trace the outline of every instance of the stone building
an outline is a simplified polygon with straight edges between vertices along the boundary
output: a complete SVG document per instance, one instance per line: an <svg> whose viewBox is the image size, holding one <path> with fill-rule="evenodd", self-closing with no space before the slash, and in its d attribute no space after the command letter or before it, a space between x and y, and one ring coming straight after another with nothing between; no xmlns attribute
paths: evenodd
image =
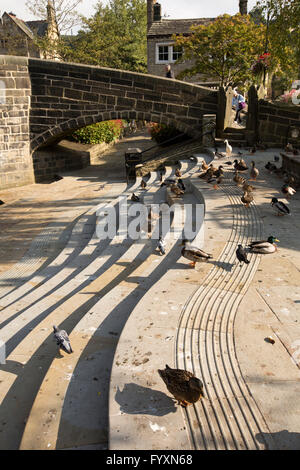
<svg viewBox="0 0 300 470"><path fill-rule="evenodd" d="M47 20L29 21L24 21L20 19L13 13L4 12L0 20L0 55L14 55L31 57L49 59L58 59L57 54L44 52L36 43L36 39L42 39L46 38L52 41L54 41L59 38L59 33L54 10L52 2L49 0L47 7Z"/></svg>
<svg viewBox="0 0 300 470"><path fill-rule="evenodd" d="M170 64L175 74L175 78L178 73L183 70L190 67L193 63L186 61L180 64L175 64L176 60L182 55L182 51L174 45L173 35L178 34L191 35L190 27L193 25L206 25L215 20L212 18L180 19L168 19L161 16L161 5L155 0L147 0L147 51L148 73L154 75L165 76L165 70L166 64ZM185 80L189 82L217 85L217 81L214 77L208 78L205 83L200 74L191 78ZM241 14L247 14L247 1L240 0L239 7Z"/></svg>

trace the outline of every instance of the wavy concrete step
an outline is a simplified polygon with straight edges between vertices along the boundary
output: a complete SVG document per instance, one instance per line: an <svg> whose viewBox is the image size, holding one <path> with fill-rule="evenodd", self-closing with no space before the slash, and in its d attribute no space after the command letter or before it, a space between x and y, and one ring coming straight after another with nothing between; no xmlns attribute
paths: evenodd
<svg viewBox="0 0 300 470"><path fill-rule="evenodd" d="M81 318L93 303L99 299L96 293L90 291L96 288L99 293L108 289L118 270L114 270L114 263L126 249L126 242L122 248L116 237L109 247L85 269L53 294L25 310L15 318L13 322L2 329L1 335L6 342L8 357L7 363L20 364L19 359L25 363L24 369L31 370L32 381L26 391L26 399L23 394L23 410L15 418L16 422L5 428L5 441L2 448L17 448L24 425L24 420L27 416L31 407L30 403L36 395L31 395L32 389L37 391L35 378L37 371L41 374L42 366L37 366L36 361L40 365L40 354L34 355L33 351L45 350L43 340L49 336L48 331L45 335L46 329L41 327L46 323L50 332L54 323L60 324L68 316ZM0 375L3 401L1 407L1 416L5 416L9 411L12 397L16 393L22 396L22 392L18 384L20 377L15 381L10 373L3 370ZM53 358L53 345L50 339L51 359ZM26 383L27 377L22 376L21 383ZM49 359L46 354L45 363Z"/></svg>
<svg viewBox="0 0 300 470"><path fill-rule="evenodd" d="M0 300L8 293L13 291L32 277L37 272L38 272L54 260L69 241L69 239L75 231L81 227L81 220L70 223L74 218L74 214L78 214L78 209L70 211L62 217L50 223L32 242L28 250L21 260L10 269L4 272L0 277ZM86 206L82 207L82 216L93 210L93 206L90 210L86 210ZM96 198L91 204L96 205L98 200L100 204L102 198ZM124 187L123 183L120 187Z"/></svg>
<svg viewBox="0 0 300 470"><path fill-rule="evenodd" d="M119 279L115 286L89 311L75 327L70 336L72 342L76 348L75 353L64 359L64 367L60 370L59 375L64 370L73 370L73 377L77 377L83 394L89 397L86 403L78 397L77 388L72 387L72 383L60 381L59 397L64 397L63 408L60 399L56 399L55 409L56 413L45 436L37 443L32 442L33 433L40 436L39 425L36 419L36 412L41 409L43 398L38 396L32 410L22 441L21 448L43 448L49 445L53 448L65 448L73 445L80 446L95 442L95 439L105 444L107 440L105 433L105 425L107 418L107 404L100 427L94 412L99 403L99 395L101 399L100 404L107 401L108 386L110 367L102 370L104 365L109 365L113 356L113 346L124 322L124 307L125 309L125 319L130 312L130 306L143 296L147 286L143 281L143 277L149 283L153 282L152 277L159 277L165 267L159 268L160 262L163 258L157 258L157 254L153 254L153 242L148 240L144 243L136 243L130 247L118 261L118 265L126 265L122 275L118 274ZM53 367L48 372L41 387L46 396L53 395L50 390L58 384ZM96 395L92 393L90 382L88 386L84 384L84 375L91 377L95 374L95 370L101 370L100 376L102 382L93 384L99 389ZM154 185L151 190L154 199L156 194L164 190L157 180L156 191ZM84 360L91 349L93 353L93 362L86 363ZM81 413L76 406L70 406L68 400L75 402L81 401L80 407ZM143 286L136 282L135 278L142 279ZM75 429L77 429L76 437L70 440L70 436L74 436ZM117 273L111 272L111 280L115 277ZM85 369L82 376L82 365ZM49 413L45 411L45 419ZM158 200L162 197L158 194ZM84 416L88 416L88 421Z"/></svg>
<svg viewBox="0 0 300 470"><path fill-rule="evenodd" d="M199 278L194 270L187 281L181 271L177 271L181 279L176 278L176 269L166 274L159 283L160 289L151 289L143 300L143 305L138 305L131 315L120 339L112 372L110 399L110 449L250 449L273 448L272 440L258 441L255 436L268 428L242 377L236 360L234 347L233 326L237 308L258 266L260 256L250 255L251 262L248 268L235 265L235 252L238 242L245 243L248 239L261 234L262 226L254 203L249 210L241 206L239 190L227 179L222 187L224 194L221 198L219 192L208 189L208 185L194 178L195 194L200 191L205 195L206 212L205 219L205 249L214 254L213 269L208 262L197 270L208 274ZM166 389L157 373L157 368L163 368L165 363L194 371L204 381L206 398L185 410L176 408L172 400L166 396ZM134 371L126 365L135 359L137 349L152 351L151 361ZM171 304L162 311L161 298L158 294L161 288ZM142 309L151 305L151 323L147 314L142 317ZM116 363L118 357L127 359L125 363L120 360ZM195 287L200 280L201 286Z"/></svg>
<svg viewBox="0 0 300 470"><path fill-rule="evenodd" d="M9 342L19 331L20 326L23 325L23 333L25 335L24 326L32 321L31 330L34 325L34 318L37 316L38 312L57 307L65 300L72 297L72 294L80 289L80 285L86 286L93 278L97 269L104 265L109 257L99 260L99 256L104 249L109 246L109 240L99 240L96 231L92 237L76 259L73 261L71 266L67 266L61 270L54 276L41 285L37 285L34 290L30 292L28 296L24 297L5 308L1 312L1 337L4 342L5 340L8 353L14 348ZM128 197L140 184L141 179L138 179L135 185L122 193L123 196ZM100 217L97 224L99 229L101 224L105 223L105 219ZM96 206L96 212L99 212L107 204ZM151 182L155 180L156 174L149 176ZM148 187L151 188L150 182Z"/></svg>
<svg viewBox="0 0 300 470"><path fill-rule="evenodd" d="M95 230L96 218L96 211L102 206L104 206L110 202L112 198L116 198L120 193L124 191L125 184L115 184L106 196L99 199L95 200L96 205L80 217L76 224L73 227L68 240L65 246L55 259L43 269L39 269L37 275L32 275L29 280L21 285L0 298L0 310L11 304L21 297L31 292L36 287L44 283L48 279L52 277L64 267L68 263L79 254L79 253L90 240ZM10 279L16 280L14 277Z"/></svg>

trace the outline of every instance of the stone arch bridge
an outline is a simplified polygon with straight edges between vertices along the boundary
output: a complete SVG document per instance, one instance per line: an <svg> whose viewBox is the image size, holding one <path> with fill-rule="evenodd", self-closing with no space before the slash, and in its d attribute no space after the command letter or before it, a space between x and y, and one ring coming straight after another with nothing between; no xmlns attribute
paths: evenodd
<svg viewBox="0 0 300 470"><path fill-rule="evenodd" d="M1 91L0 114L0 188L6 188L34 182L32 154L39 147L57 140L79 128L101 121L113 119L133 119L150 121L172 125L194 137L201 135L202 115L217 112L218 95L217 91L179 81L144 74L98 67L14 56L0 56L0 71Z"/></svg>

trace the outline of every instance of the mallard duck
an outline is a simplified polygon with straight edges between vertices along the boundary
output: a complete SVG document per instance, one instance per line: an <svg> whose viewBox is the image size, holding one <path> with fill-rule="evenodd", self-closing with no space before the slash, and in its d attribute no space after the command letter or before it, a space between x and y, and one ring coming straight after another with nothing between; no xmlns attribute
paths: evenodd
<svg viewBox="0 0 300 470"><path fill-rule="evenodd" d="M175 398L181 406L185 407L193 403L197 402L200 398L204 397L203 384L200 379L196 378L194 374L188 371L180 369L171 369L167 364L164 370L157 370L160 376L166 385L168 390Z"/></svg>
<svg viewBox="0 0 300 470"><path fill-rule="evenodd" d="M256 181L256 177L257 178L259 174L259 170L255 167L255 163L253 160L251 163L252 169L251 167L250 174L251 180L252 180Z"/></svg>
<svg viewBox="0 0 300 470"><path fill-rule="evenodd" d="M274 242L278 242L280 241L276 238L272 236L271 236L266 240L254 241L249 244L249 248L250 246L251 252L258 253L266 254L275 252L277 249L276 244L275 246Z"/></svg>
<svg viewBox="0 0 300 470"><path fill-rule="evenodd" d="M285 151L288 153L292 153L294 149L292 144L291 143L287 143L286 148L285 146Z"/></svg>
<svg viewBox="0 0 300 470"><path fill-rule="evenodd" d="M272 207L275 209L278 216L289 215L290 215L290 209L282 202L277 199L278 198L273 197L271 203Z"/></svg>
<svg viewBox="0 0 300 470"><path fill-rule="evenodd" d="M242 187L243 191L246 192L251 192L255 190L255 189L256 188L251 185L246 181L245 181Z"/></svg>
<svg viewBox="0 0 300 470"><path fill-rule="evenodd" d="M180 170L178 169L176 169L175 173L176 177L181 178L182 174Z"/></svg>
<svg viewBox="0 0 300 470"><path fill-rule="evenodd" d="M238 248L236 251L236 256L238 259L240 263L240 266L242 266L242 263L248 264L251 262L247 259L247 255L245 249L239 243Z"/></svg>
<svg viewBox="0 0 300 470"><path fill-rule="evenodd" d="M140 185L142 189L145 189L147 185L147 184L142 178L141 184L142 185Z"/></svg>
<svg viewBox="0 0 300 470"><path fill-rule="evenodd" d="M243 184L245 183L245 179L240 175L239 176L238 170L237 172L236 170L234 175L233 180L238 186Z"/></svg>
<svg viewBox="0 0 300 470"><path fill-rule="evenodd" d="M285 172L284 181L287 184L295 189L294 187L295 183L295 178L289 173Z"/></svg>
<svg viewBox="0 0 300 470"><path fill-rule="evenodd" d="M219 190L219 185L222 184L224 177L224 175L222 174L218 177L214 177L209 180L208 179L208 183L214 183L213 189L217 190L218 188Z"/></svg>
<svg viewBox="0 0 300 470"><path fill-rule="evenodd" d="M185 191L186 188L181 178L179 178L177 184L178 187L183 191Z"/></svg>
<svg viewBox="0 0 300 470"><path fill-rule="evenodd" d="M215 158L216 158L220 159L225 157L226 156L222 153L218 152L217 148L214 153Z"/></svg>
<svg viewBox="0 0 300 470"><path fill-rule="evenodd" d="M184 190L183 192L176 184L172 184L171 187L172 194L173 192L177 198L178 197L184 194Z"/></svg>
<svg viewBox="0 0 300 470"><path fill-rule="evenodd" d="M139 202L140 200L140 198L133 193L131 197L131 201L135 202Z"/></svg>
<svg viewBox="0 0 300 470"><path fill-rule="evenodd" d="M250 204L254 199L252 193L250 192L244 192L243 196L241 198L242 203L248 208Z"/></svg>
<svg viewBox="0 0 300 470"><path fill-rule="evenodd" d="M265 164L265 169L269 170L268 171L272 173L273 172L277 170L278 169L276 165L271 163L272 162L267 162L266 166Z"/></svg>
<svg viewBox="0 0 300 470"><path fill-rule="evenodd" d="M174 178L166 178L162 184L161 183L161 187L166 186L167 186L167 187L172 185L175 184L176 184L176 179Z"/></svg>
<svg viewBox="0 0 300 470"><path fill-rule="evenodd" d="M228 140L224 140L224 142L226 146L226 157L230 157L232 153L232 147L229 143Z"/></svg>
<svg viewBox="0 0 300 470"><path fill-rule="evenodd" d="M209 168L209 166L203 159L202 164L202 170L205 171Z"/></svg>
<svg viewBox="0 0 300 470"><path fill-rule="evenodd" d="M190 266L195 267L197 261L198 262L203 261L207 261L212 258L212 255L211 255L196 247L192 245L191 244L188 240L183 240L183 241L181 245L183 247L181 252L182 256L191 261Z"/></svg>
<svg viewBox="0 0 300 470"><path fill-rule="evenodd" d="M285 195L287 199L290 199L296 192L296 190L288 184L284 184L281 189L282 193Z"/></svg>
<svg viewBox="0 0 300 470"><path fill-rule="evenodd" d="M238 160L234 160L234 169L240 171L244 171L248 170L248 168L244 160L242 159L241 158L238 162Z"/></svg>

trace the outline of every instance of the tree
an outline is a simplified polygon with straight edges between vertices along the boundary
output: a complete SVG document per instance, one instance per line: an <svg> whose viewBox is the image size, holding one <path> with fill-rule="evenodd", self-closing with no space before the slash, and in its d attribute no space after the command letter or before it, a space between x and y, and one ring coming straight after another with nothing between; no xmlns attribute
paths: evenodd
<svg viewBox="0 0 300 470"><path fill-rule="evenodd" d="M268 26L268 34L266 44L271 54L277 62L277 74L284 76L290 82L299 75L300 51L300 4L299 0L261 0L257 2L257 6L261 11Z"/></svg>
<svg viewBox="0 0 300 470"><path fill-rule="evenodd" d="M100 0L96 6L96 12L92 18L82 18L83 24L83 28L72 42L66 56L68 60L81 63L103 66L140 72L146 72L147 56L147 45L146 41L147 25L146 4L145 0L110 0L108 5L104 6Z"/></svg>
<svg viewBox="0 0 300 470"><path fill-rule="evenodd" d="M213 76L220 80L222 86L226 87L240 82L244 82L252 78L251 70L251 66L261 52L261 45L265 36L265 25L256 25L249 15L244 15L238 14L234 16L222 15L207 25L191 26L192 35L188 36L179 35L174 37L177 46L183 47L183 56L179 61L191 60L193 65L179 74L179 78L187 76L192 76L199 73L208 78Z"/></svg>
<svg viewBox="0 0 300 470"><path fill-rule="evenodd" d="M52 4L55 12L58 27L60 34L69 32L73 27L81 23L80 16L76 10L76 7L83 1L81 0L27 0L26 5L27 9L36 17L42 20L47 20L47 9L48 3Z"/></svg>

